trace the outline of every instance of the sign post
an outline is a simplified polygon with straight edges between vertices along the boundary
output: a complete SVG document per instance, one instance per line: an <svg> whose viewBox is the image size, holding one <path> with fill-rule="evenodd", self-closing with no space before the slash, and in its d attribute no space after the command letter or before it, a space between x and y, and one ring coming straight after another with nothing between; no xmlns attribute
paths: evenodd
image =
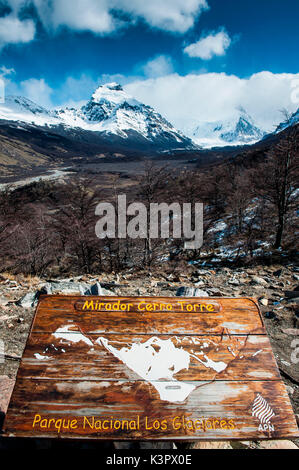
<svg viewBox="0 0 299 470"><path fill-rule="evenodd" d="M4 426L5 436L50 437L127 440L135 439L146 440L214 440L295 438L298 434L297 425L285 387L281 379L257 303L251 298L113 297L41 296L20 367Z"/></svg>

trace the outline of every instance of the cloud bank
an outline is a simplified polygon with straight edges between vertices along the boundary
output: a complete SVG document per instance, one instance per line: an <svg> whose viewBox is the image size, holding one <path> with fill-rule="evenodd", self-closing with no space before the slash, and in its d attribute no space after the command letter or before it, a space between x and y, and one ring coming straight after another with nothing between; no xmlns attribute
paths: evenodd
<svg viewBox="0 0 299 470"><path fill-rule="evenodd" d="M190 74L183 76L176 74L144 80L138 80L124 86L126 91L141 101L152 106L178 128L186 132L196 124L208 121L212 122L232 118L239 107L243 107L254 119L259 127L269 132L283 120L281 109L285 108L292 112L298 109L298 104L292 98L294 91L293 84L295 80L299 79L299 74L274 74L268 71L264 71L247 78L240 78L235 75L228 75L224 73L214 73Z"/></svg>
<svg viewBox="0 0 299 470"><path fill-rule="evenodd" d="M110 75L105 74L95 78L85 73L78 77L69 77L54 91L44 79L31 78L16 84L11 77L5 78L7 94L13 94L25 96L35 102L50 108L68 106L80 106L88 100L96 88L101 84L113 81L121 83L126 91L140 101L151 106L165 117L176 127L186 133L191 129L203 122L212 122L233 118L240 107L244 108L253 118L258 126L267 132L271 132L283 119L281 110L285 108L291 113L298 109L298 93L299 74L276 74L266 71L255 74L248 78L241 78L235 75L228 75L224 73L213 73L191 74L181 76L175 73L159 76L165 65L164 58L168 67L167 59L162 56L158 56L142 66L145 68L143 76L124 76L120 74Z"/></svg>

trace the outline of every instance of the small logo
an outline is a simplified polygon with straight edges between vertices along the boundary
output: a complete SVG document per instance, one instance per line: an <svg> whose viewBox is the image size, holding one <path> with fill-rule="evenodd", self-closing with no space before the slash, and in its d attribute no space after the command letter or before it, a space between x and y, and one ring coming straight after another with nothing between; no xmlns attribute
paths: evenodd
<svg viewBox="0 0 299 470"><path fill-rule="evenodd" d="M271 418L275 416L274 412L266 400L258 393L252 405L252 416L253 416L259 419L260 423L259 428L257 428L261 431L274 431L274 427L270 422Z"/></svg>

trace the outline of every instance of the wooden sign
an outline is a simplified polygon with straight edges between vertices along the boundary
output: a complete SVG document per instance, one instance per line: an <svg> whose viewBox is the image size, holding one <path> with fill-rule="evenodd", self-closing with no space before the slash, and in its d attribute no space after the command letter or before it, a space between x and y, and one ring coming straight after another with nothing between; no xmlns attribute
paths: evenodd
<svg viewBox="0 0 299 470"><path fill-rule="evenodd" d="M298 429L289 399L278 370L257 304L253 299L205 298L190 298L41 296L21 364L4 426L5 436L54 437L108 439L157 439L190 440L292 438L298 436Z"/></svg>

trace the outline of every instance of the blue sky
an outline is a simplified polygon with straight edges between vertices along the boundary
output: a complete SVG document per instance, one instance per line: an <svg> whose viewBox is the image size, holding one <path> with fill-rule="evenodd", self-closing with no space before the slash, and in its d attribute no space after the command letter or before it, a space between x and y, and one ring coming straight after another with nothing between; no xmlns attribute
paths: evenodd
<svg viewBox="0 0 299 470"><path fill-rule="evenodd" d="M207 104L200 105L200 112L208 115L207 119L216 121L217 111L220 107L219 118L225 117L225 107L230 113L239 105L249 107L240 90L250 95L249 105L256 103L258 109L250 110L265 126L278 119L278 107L286 107L292 111L299 105L290 97L298 79L299 1L288 0L150 0L87 0L0 0L0 65L8 93L22 94L48 107L79 103L87 100L96 86L107 81L120 81L137 98L154 106L176 124L181 119L180 127L184 126L184 116L191 113L185 108L179 117L173 109L174 93L182 93L177 105L181 103L189 92L191 105L194 92L201 103L207 93L202 92L203 85L208 89L210 99L216 100L212 112L206 113ZM261 109L259 102L263 87L272 89L274 117L265 119L270 110L269 103L271 96L266 96L265 110ZM223 95L233 95L234 88L237 94L229 102ZM214 88L210 89L207 85L209 78L214 81Z"/></svg>

